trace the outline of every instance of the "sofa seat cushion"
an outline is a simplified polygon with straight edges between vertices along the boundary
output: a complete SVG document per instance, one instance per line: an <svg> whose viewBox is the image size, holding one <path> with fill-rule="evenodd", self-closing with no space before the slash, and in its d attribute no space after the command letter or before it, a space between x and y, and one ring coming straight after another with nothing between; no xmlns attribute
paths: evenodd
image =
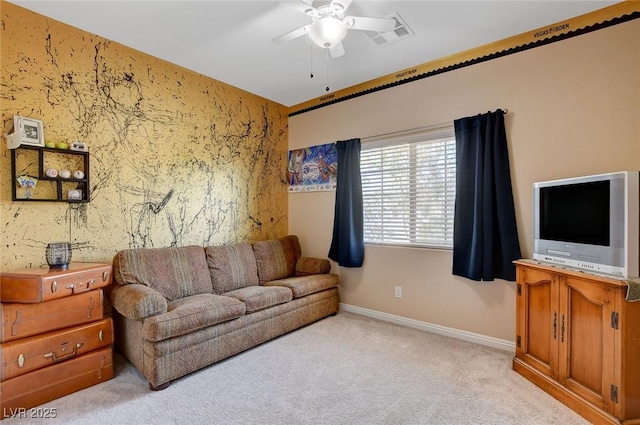
<svg viewBox="0 0 640 425"><path fill-rule="evenodd" d="M293 297L292 291L285 287L273 287L251 286L225 293L224 296L232 297L237 299L245 304L247 314L265 309L277 305L291 301Z"/></svg>
<svg viewBox="0 0 640 425"><path fill-rule="evenodd" d="M207 263L212 283L214 293L219 294L249 286L258 285L258 278L256 262L252 246L247 243L221 246L210 246L205 248Z"/></svg>
<svg viewBox="0 0 640 425"><path fill-rule="evenodd" d="M167 312L162 314L150 317L144 321L142 329L143 338L150 341L159 341L178 336L187 334L194 331L243 316L246 310L244 303L235 298L211 294L200 294L173 301L168 303Z"/></svg>
<svg viewBox="0 0 640 425"><path fill-rule="evenodd" d="M156 290L170 301L194 295L213 292L203 246L193 246L158 248L144 248L124 250L117 253L113 260L115 281L120 285L133 284L141 284Z"/></svg>
<svg viewBox="0 0 640 425"><path fill-rule="evenodd" d="M339 276L335 274L330 273L326 274L322 274L292 277L284 279L276 280L266 283L264 287L282 286L290 289L293 293L293 298L295 299L303 297L313 293L319 292L339 285Z"/></svg>
<svg viewBox="0 0 640 425"><path fill-rule="evenodd" d="M253 248L257 265L259 280L261 285L272 280L281 279L294 276L297 261L301 256L301 248L297 236L290 235L279 239L255 242Z"/></svg>

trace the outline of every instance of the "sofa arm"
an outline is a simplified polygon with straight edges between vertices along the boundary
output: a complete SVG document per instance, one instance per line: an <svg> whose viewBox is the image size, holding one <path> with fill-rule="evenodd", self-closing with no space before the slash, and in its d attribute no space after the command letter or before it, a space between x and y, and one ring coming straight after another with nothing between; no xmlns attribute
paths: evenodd
<svg viewBox="0 0 640 425"><path fill-rule="evenodd" d="M157 291L142 284L129 284L127 285L115 285L112 289L110 296L113 306L119 313L128 318L138 320L167 312L167 302L164 296Z"/></svg>
<svg viewBox="0 0 640 425"><path fill-rule="evenodd" d="M324 259L309 257L300 257L296 263L296 267L295 276L304 276L318 274L325 274L329 273L331 269L331 265L328 259Z"/></svg>

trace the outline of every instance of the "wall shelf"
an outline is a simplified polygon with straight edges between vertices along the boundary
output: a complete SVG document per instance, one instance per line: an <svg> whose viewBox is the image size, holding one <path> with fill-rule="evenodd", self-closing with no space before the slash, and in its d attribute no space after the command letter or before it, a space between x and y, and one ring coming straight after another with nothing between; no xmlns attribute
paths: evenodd
<svg viewBox="0 0 640 425"><path fill-rule="evenodd" d="M12 181L12 200L30 202L52 202L85 203L90 201L90 179L89 152L33 146L22 145L11 151ZM71 178L49 177L45 173L47 168L55 168L58 172L62 169L68 169L72 174ZM29 190L22 187L19 182L19 176L27 176L37 179L35 187ZM79 199L69 199L69 190L78 190L82 193ZM81 171L85 174L81 180L73 177L74 171Z"/></svg>

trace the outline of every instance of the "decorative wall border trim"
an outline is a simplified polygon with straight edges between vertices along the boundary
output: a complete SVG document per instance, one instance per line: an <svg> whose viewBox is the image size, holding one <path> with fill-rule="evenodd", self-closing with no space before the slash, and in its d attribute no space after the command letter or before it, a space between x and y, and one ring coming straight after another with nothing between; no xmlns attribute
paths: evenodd
<svg viewBox="0 0 640 425"><path fill-rule="evenodd" d="M395 324L433 333L466 341L483 345L513 353L515 353L515 343L508 341L483 335L420 321L386 313L342 303L340 303L340 311L352 313L383 321L390 322Z"/></svg>
<svg viewBox="0 0 640 425"><path fill-rule="evenodd" d="M290 107L288 116L290 117L361 96L461 68L556 42L640 18L640 0L627 0L596 11L512 37L429 62L412 68L405 69L389 75L354 86Z"/></svg>

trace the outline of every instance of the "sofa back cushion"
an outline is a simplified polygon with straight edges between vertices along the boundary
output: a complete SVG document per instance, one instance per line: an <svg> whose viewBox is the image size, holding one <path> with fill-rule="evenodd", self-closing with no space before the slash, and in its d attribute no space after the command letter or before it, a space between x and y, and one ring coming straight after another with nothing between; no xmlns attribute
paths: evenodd
<svg viewBox="0 0 640 425"><path fill-rule="evenodd" d="M296 263L301 255L301 250L298 238L294 235L290 235L283 238L273 240L261 241L254 243L253 246L258 272L259 281L261 285L272 280L281 279L294 276Z"/></svg>
<svg viewBox="0 0 640 425"><path fill-rule="evenodd" d="M211 293L212 288L203 246L186 246L184 247L154 248L144 248L124 250L117 253L113 261L115 281L120 285L133 284L142 284L154 289L163 295L167 300L171 301L189 296L206 293Z"/></svg>
<svg viewBox="0 0 640 425"><path fill-rule="evenodd" d="M255 286L259 283L255 256L251 245L246 243L231 245L205 247L206 257L214 294L221 294L238 289L250 286Z"/></svg>

